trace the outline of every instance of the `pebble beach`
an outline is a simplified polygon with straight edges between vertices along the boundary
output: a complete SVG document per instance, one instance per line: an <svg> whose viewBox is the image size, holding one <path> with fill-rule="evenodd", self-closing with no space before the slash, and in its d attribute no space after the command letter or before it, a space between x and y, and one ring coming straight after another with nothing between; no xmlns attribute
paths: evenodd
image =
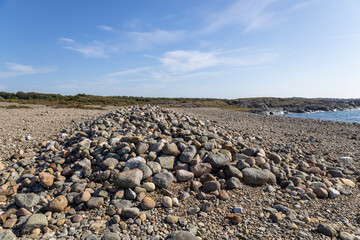
<svg viewBox="0 0 360 240"><path fill-rule="evenodd" d="M0 160L0 203L1 207L0 224L0 239L198 239L360 239L359 190L360 124L344 123L263 115L209 108L188 108L166 109L154 106L139 106L119 108L112 107L105 110L58 109L43 106L34 106L30 109L10 109L0 108Z"/></svg>

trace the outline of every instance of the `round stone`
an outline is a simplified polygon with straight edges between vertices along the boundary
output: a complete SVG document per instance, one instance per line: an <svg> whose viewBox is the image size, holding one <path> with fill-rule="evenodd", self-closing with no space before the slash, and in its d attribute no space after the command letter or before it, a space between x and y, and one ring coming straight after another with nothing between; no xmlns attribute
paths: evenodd
<svg viewBox="0 0 360 240"><path fill-rule="evenodd" d="M265 171L260 170L256 168L246 168L242 170L243 175L243 179L245 183L253 185L262 185L266 184L269 179L269 174Z"/></svg>
<svg viewBox="0 0 360 240"><path fill-rule="evenodd" d="M144 197L142 201L141 202L141 208L144 210L149 210L154 208L155 206L155 201L150 197Z"/></svg>
<svg viewBox="0 0 360 240"><path fill-rule="evenodd" d="M188 181L194 178L194 173L191 172L186 170L177 170L176 172L176 176L178 181L183 182Z"/></svg>
<svg viewBox="0 0 360 240"><path fill-rule="evenodd" d="M313 190L315 194L318 198L324 199L328 197L328 191L325 189L321 187L317 187L313 189Z"/></svg>
<svg viewBox="0 0 360 240"><path fill-rule="evenodd" d="M170 197L166 196L164 196L161 200L161 204L166 208L171 208L173 204L172 201L172 199Z"/></svg>
<svg viewBox="0 0 360 240"><path fill-rule="evenodd" d="M142 186L146 191L150 192L154 191L156 187L154 183L150 182L145 182L145 184L144 182Z"/></svg>
<svg viewBox="0 0 360 240"><path fill-rule="evenodd" d="M178 222L179 218L179 217L172 215L168 215L167 217L166 215L165 222L171 224L176 224Z"/></svg>

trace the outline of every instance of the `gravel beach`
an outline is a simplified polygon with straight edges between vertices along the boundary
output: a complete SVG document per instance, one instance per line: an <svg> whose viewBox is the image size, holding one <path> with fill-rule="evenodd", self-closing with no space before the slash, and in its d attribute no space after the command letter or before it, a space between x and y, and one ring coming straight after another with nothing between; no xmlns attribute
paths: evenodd
<svg viewBox="0 0 360 240"><path fill-rule="evenodd" d="M1 170L0 201L2 209L0 239L30 238L45 239L272 239L360 239L359 211L360 193L358 189L360 149L360 124L340 123L261 115L217 109L185 108L167 110L151 107L122 108L115 114L115 108L104 110L57 109L31 105L32 109L0 109L1 144L0 148Z"/></svg>
<svg viewBox="0 0 360 240"><path fill-rule="evenodd" d="M54 108L41 105L21 105L10 103L0 102L0 160L3 160L9 157L21 148L32 147L34 143L43 140L47 140L58 135L63 129L67 129L75 126L85 121L90 120L107 112L115 107L110 107L106 110L89 110L69 108ZM4 107L15 106L24 106L30 108L8 109Z"/></svg>

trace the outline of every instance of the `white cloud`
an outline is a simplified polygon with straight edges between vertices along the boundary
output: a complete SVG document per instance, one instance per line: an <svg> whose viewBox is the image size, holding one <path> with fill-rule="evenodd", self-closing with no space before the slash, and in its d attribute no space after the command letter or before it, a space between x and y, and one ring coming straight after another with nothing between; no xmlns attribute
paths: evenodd
<svg viewBox="0 0 360 240"><path fill-rule="evenodd" d="M227 25L234 24L240 24L244 25L247 30L253 29L260 26L271 14L266 13L264 9L268 8L275 0L253 0L249 1L241 0L242 1L237 1L224 10L211 13L208 14L207 22L208 26L205 28L205 32L209 32L217 30Z"/></svg>
<svg viewBox="0 0 360 240"><path fill-rule="evenodd" d="M59 43L63 45L63 48L75 51L80 53L87 58L104 58L109 57L110 53L123 52L134 51L138 51L146 49L151 49L155 46L157 46L175 42L182 40L187 33L184 31L168 31L160 29L154 29L156 30L145 32L122 32L121 37L109 39L103 42L98 41L94 41L86 43L82 43L78 42L73 39L64 37L59 38ZM114 31L110 26L101 25L97 28L107 31Z"/></svg>
<svg viewBox="0 0 360 240"><path fill-rule="evenodd" d="M8 66L6 67L10 70L22 72L33 72L36 70L31 66L29 66L16 63L7 62L4 64Z"/></svg>
<svg viewBox="0 0 360 240"><path fill-rule="evenodd" d="M141 68L137 68L126 70L116 72L107 74L106 76L109 77L117 77L126 75L142 73L142 72L155 68L153 67L139 67Z"/></svg>
<svg viewBox="0 0 360 240"><path fill-rule="evenodd" d="M74 42L74 40L69 38L61 37L63 38L59 38L59 41L64 42L70 43Z"/></svg>
<svg viewBox="0 0 360 240"><path fill-rule="evenodd" d="M100 25L97 27L101 30L108 31L113 31L113 28L109 26L104 25Z"/></svg>
<svg viewBox="0 0 360 240"><path fill-rule="evenodd" d="M178 74L185 73L205 68L217 65L219 63L219 59L215 55L213 52L186 51L183 50L179 50L175 51L171 51L164 53L163 57L158 60L163 64L164 68L168 68L173 73Z"/></svg>
<svg viewBox="0 0 360 240"><path fill-rule="evenodd" d="M303 1L298 3L294 5L288 9L287 8L287 12L295 11L308 6L308 5L315 4L313 3L320 1L318 0L306 0L308 1Z"/></svg>
<svg viewBox="0 0 360 240"><path fill-rule="evenodd" d="M31 66L27 65L23 65L18 63L9 62L5 62L6 68L10 71L6 71L0 72L0 78L10 78L19 76L24 75L26 75L41 74L53 72L58 70L57 69L52 67L39 68L35 68Z"/></svg>
<svg viewBox="0 0 360 240"><path fill-rule="evenodd" d="M276 0L239 0L221 10L217 10L211 12L207 12L205 19L206 26L203 31L205 33L216 31L226 26L235 26L233 27L241 26L244 31L248 31L261 29L265 27L271 26L279 20L278 16L285 15L305 7L317 1L318 0L307 0L299 3L293 2L284 2ZM275 9L274 5L278 5Z"/></svg>
<svg viewBox="0 0 360 240"><path fill-rule="evenodd" d="M160 57L151 56L156 59L161 64L157 66L142 67L124 70L107 74L104 77L109 81L116 82L143 81L148 80L146 81L165 82L169 82L185 80L191 78L195 79L202 76L210 75L214 76L220 72L232 71L233 70L250 69L256 67L264 67L263 65L272 61L277 58L277 54L268 49L236 49L225 51L211 51L205 52L180 50L164 52Z"/></svg>
<svg viewBox="0 0 360 240"><path fill-rule="evenodd" d="M8 87L4 85L0 85L0 90L3 91L7 89Z"/></svg>
<svg viewBox="0 0 360 240"><path fill-rule="evenodd" d="M173 42L176 42L180 40L185 36L185 32L183 31L167 31L159 29L156 29L156 30L148 32L131 32L127 33L128 39L129 37L131 41L130 44L134 46L135 50L147 49L152 47L154 45L158 45L165 44Z"/></svg>
<svg viewBox="0 0 360 240"><path fill-rule="evenodd" d="M74 40L66 38L61 38L59 39L60 43L64 45L63 48L66 49L72 50L76 52L78 52L82 54L87 58L104 58L108 57L108 56L105 50L106 46L106 45L102 43L97 41L93 41L89 43L79 43Z"/></svg>

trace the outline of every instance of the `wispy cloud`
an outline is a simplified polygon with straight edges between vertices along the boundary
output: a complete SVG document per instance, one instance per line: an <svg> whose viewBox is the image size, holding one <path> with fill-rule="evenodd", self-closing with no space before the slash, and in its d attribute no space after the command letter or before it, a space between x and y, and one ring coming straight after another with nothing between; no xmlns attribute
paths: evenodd
<svg viewBox="0 0 360 240"><path fill-rule="evenodd" d="M19 76L24 75L26 75L41 74L53 72L58 70L57 69L52 67L36 68L33 67L28 65L25 65L17 63L10 62L6 62L5 64L8 71L4 71L0 72L0 78L10 78Z"/></svg>
<svg viewBox="0 0 360 240"><path fill-rule="evenodd" d="M9 70L21 72L26 73L31 73L35 71L37 71L31 66L29 66L16 63L6 62L5 64Z"/></svg>
<svg viewBox="0 0 360 240"><path fill-rule="evenodd" d="M130 43L136 50L140 50L152 48L155 45L160 45L178 41L182 40L185 35L185 32L180 30L178 31L168 31L160 29L154 29L156 30L145 32L130 32L126 33L127 36L130 40L129 44Z"/></svg>
<svg viewBox="0 0 360 240"><path fill-rule="evenodd" d="M74 40L69 38L61 37L63 38L59 38L59 42L60 41L64 43L67 43L65 42L70 43L74 42Z"/></svg>
<svg viewBox="0 0 360 240"><path fill-rule="evenodd" d="M302 8L304 8L319 1L320 0L306 0L299 2L287 9L286 12L290 12L298 10Z"/></svg>
<svg viewBox="0 0 360 240"><path fill-rule="evenodd" d="M120 82L137 79L138 78L143 79L154 80L160 82L170 82L192 77L195 78L200 76L217 74L218 71L224 71L236 69L260 66L275 60L278 54L266 49L261 50L241 49L232 49L234 50L222 51L209 51L205 52L197 51L188 51L184 50L168 51L164 53L159 57L151 56L159 61L159 65L147 67L134 68L111 73L105 75L105 78L114 82Z"/></svg>
<svg viewBox="0 0 360 240"><path fill-rule="evenodd" d="M204 33L213 32L227 26L234 26L232 27L240 26L245 32L264 28L264 27L273 25L278 19L279 16L289 14L289 13L305 7L317 1L318 0L306 0L299 3L294 2L288 3L282 2L278 0L238 0L222 9L218 9L206 13L205 22L206 26L203 30Z"/></svg>
<svg viewBox="0 0 360 240"><path fill-rule="evenodd" d="M156 68L151 66L149 67L142 67L126 70L115 72L107 74L105 75L108 77L117 77L126 75L142 73L142 72L150 70Z"/></svg>
<svg viewBox="0 0 360 240"><path fill-rule="evenodd" d="M3 91L7 89L8 89L8 87L4 85L0 85L0 90Z"/></svg>
<svg viewBox="0 0 360 240"><path fill-rule="evenodd" d="M207 25L203 32L211 32L219 29L225 26L229 25L240 24L244 26L246 30L250 30L260 26L267 19L271 17L273 14L265 11L276 0L254 0L250 1L240 0L242 1L237 1L226 8L222 10L217 10L209 13L206 19Z"/></svg>
<svg viewBox="0 0 360 240"><path fill-rule="evenodd" d="M87 58L104 58L109 57L112 53L134 51L149 50L156 46L177 42L183 39L186 34L185 31L168 31L160 29L156 29L151 31L137 32L117 32L116 37L110 38L105 41L99 41L95 40L87 43L81 43L74 40L70 38L62 37L58 39L59 43L62 44L64 49L68 49L80 53ZM103 25L99 26L99 28L106 31L114 31L111 27Z"/></svg>
<svg viewBox="0 0 360 240"><path fill-rule="evenodd" d="M93 41L89 43L79 43L72 39L66 38L61 38L59 39L60 43L64 45L63 48L66 49L72 50L76 52L80 53L87 58L104 58L108 57L108 55L105 50L106 46L105 44L98 41Z"/></svg>
<svg viewBox="0 0 360 240"><path fill-rule="evenodd" d="M113 28L109 26L105 25L100 25L97 27L101 30L108 31L113 31Z"/></svg>
<svg viewBox="0 0 360 240"><path fill-rule="evenodd" d="M205 68L217 65L219 63L219 59L215 55L213 52L188 51L181 50L177 50L175 51L171 51L164 53L162 57L159 59L163 66L168 69L173 73L178 74L185 73Z"/></svg>

